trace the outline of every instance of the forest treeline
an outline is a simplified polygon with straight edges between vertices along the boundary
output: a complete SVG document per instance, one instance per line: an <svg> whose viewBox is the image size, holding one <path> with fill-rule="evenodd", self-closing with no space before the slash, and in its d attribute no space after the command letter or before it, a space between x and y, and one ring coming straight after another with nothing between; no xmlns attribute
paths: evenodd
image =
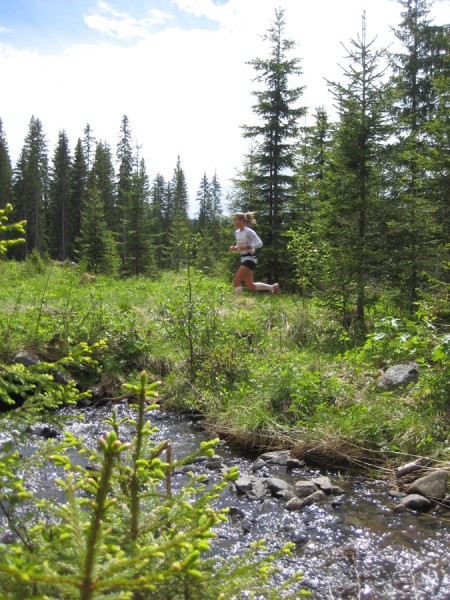
<svg viewBox="0 0 450 600"><path fill-rule="evenodd" d="M328 82L337 112L333 121L324 107L317 107L306 126L307 108L300 105L304 87L300 59L294 56L294 43L285 37L285 14L279 9L265 34L268 56L250 61L255 71L254 123L242 127L250 146L226 202L226 210L256 211L258 232L264 243L259 262L259 277L279 281L284 289L301 292L304 296L319 295L341 316L342 321L364 335L368 310L381 298L412 312L420 295L445 293L449 275L449 226L450 222L449 25L435 25L429 20L430 0L401 0L401 21L393 31L400 47L396 54L376 47L376 40L367 40L364 14L361 31L344 46L346 53L341 80ZM11 202L16 220L27 220L25 243L9 250L9 258L24 259L35 251L60 261L77 261L91 271L124 276L145 275L182 268L190 258L211 271L228 263L224 251L232 234L229 217L223 214L225 201L217 174L202 177L197 193L198 215L190 219L186 177L179 158L170 179L158 173L151 181L127 116L123 114L115 153L106 142L96 140L91 125L87 124L72 153L67 135L63 129L50 159L42 123L33 115L18 161L13 167L9 156L7 138L0 117L0 208Z"/></svg>

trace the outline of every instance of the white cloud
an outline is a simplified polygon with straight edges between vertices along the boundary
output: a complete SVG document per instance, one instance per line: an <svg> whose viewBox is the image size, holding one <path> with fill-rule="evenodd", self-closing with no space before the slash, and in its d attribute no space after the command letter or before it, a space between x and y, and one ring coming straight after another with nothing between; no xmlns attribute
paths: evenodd
<svg viewBox="0 0 450 600"><path fill-rule="evenodd" d="M155 25L160 25L165 23L171 19L171 15L160 10L154 9L148 11L148 16L142 19L132 18L127 14L113 9L110 5L105 2L99 2L97 9L84 17L85 24L92 29L124 41L131 41L146 38L149 36Z"/></svg>
<svg viewBox="0 0 450 600"><path fill-rule="evenodd" d="M179 10L200 17L204 17L220 22L227 18L230 13L235 13L234 5L233 1L220 5L216 4L211 0L172 0L173 4L177 6Z"/></svg>

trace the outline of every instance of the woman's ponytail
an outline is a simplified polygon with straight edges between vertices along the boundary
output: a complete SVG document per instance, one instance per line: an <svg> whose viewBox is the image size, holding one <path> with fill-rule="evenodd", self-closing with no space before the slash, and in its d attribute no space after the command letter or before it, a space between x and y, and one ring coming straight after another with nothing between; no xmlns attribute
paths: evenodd
<svg viewBox="0 0 450 600"><path fill-rule="evenodd" d="M256 221L253 212L248 212L244 214L244 220L247 226L252 226L256 225Z"/></svg>

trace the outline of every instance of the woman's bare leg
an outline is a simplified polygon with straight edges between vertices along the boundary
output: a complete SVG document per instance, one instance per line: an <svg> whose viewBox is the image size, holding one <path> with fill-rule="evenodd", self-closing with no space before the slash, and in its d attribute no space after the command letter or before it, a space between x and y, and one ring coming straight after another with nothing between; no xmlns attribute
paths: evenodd
<svg viewBox="0 0 450 600"><path fill-rule="evenodd" d="M235 275L234 283L235 291L240 286L243 281L245 285L250 291L255 291L255 285L253 281L254 278L253 271L247 267L241 265Z"/></svg>
<svg viewBox="0 0 450 600"><path fill-rule="evenodd" d="M236 296L242 296L242 289L241 284L243 281L248 290L254 291L269 291L275 294L275 295L279 295L279 287L278 283L272 284L274 285L258 282L254 283L254 277L253 270L241 265L236 273L234 281L234 285Z"/></svg>

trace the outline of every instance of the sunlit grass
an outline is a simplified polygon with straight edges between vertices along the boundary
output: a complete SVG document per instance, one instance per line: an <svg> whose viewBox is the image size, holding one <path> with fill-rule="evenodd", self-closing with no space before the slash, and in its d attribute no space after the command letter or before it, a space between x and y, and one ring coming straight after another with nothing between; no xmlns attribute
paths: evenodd
<svg viewBox="0 0 450 600"><path fill-rule="evenodd" d="M316 303L287 294L277 297L265 293L234 296L231 280L208 277L198 272L163 273L157 280L138 277L120 280L105 276L87 277L74 265L48 263L36 269L29 263L0 262L2 289L0 296L0 360L8 364L20 349L54 359L82 341L93 344L106 339L107 349L102 358L103 378L119 383L130 375L144 369L163 382L161 388L162 406L174 410L201 411L205 427L245 446L291 447L299 455L330 463L379 464L417 453L448 459L449 406L445 343L436 331L420 321L402 324L396 317L379 321L363 346L356 346L333 315ZM383 367L414 357L425 365L418 383L399 393L380 393L375 386ZM435 353L440 342L442 351Z"/></svg>

